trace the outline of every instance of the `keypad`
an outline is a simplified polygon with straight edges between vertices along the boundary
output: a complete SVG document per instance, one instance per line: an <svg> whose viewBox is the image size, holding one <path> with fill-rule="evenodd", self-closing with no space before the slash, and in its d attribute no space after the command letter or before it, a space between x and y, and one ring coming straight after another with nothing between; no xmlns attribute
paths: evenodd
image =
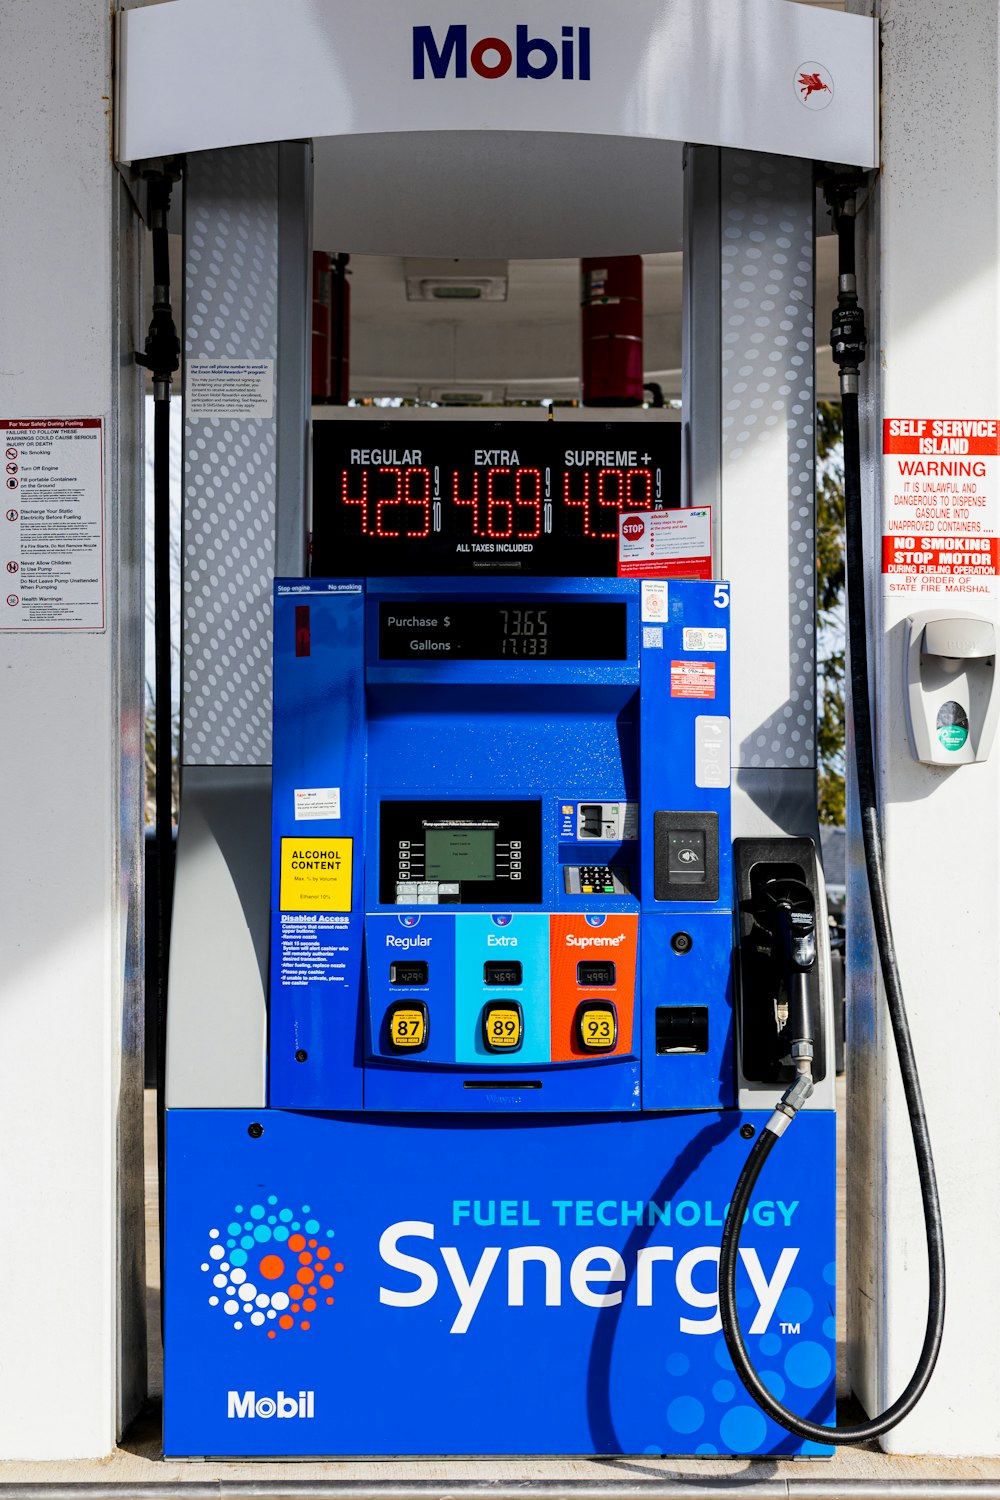
<svg viewBox="0 0 1000 1500"><path fill-rule="evenodd" d="M584 866L580 868L580 875L581 893L586 894L598 893L602 894L615 892L611 871L608 866Z"/></svg>

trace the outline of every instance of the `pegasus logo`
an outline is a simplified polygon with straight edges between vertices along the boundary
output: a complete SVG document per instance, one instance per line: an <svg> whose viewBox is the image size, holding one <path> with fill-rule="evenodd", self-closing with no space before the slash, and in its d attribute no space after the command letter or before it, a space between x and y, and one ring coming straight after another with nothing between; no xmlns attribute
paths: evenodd
<svg viewBox="0 0 1000 1500"><path fill-rule="evenodd" d="M808 100L813 94L820 92L830 92L829 86L818 73L800 73L798 84L804 100Z"/></svg>

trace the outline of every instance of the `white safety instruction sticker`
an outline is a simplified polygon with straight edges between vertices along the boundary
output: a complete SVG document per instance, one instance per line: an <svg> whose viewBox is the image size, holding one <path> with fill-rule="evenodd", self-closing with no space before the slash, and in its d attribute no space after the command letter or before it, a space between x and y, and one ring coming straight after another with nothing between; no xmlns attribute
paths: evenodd
<svg viewBox="0 0 1000 1500"><path fill-rule="evenodd" d="M885 526L882 541L882 568L885 595L932 595L938 597L994 596L1000 564L997 497L1000 454L1000 422L989 418L887 418L883 428Z"/></svg>
<svg viewBox="0 0 1000 1500"><path fill-rule="evenodd" d="M4 503L0 537L0 564L5 584L0 619L0 629L22 631L102 631L105 627L103 431L101 418L63 419L0 419L0 438L4 454Z"/></svg>
<svg viewBox="0 0 1000 1500"><path fill-rule="evenodd" d="M296 821L308 820L339 819L341 815L341 796L339 787L332 788L316 788L294 789L294 815Z"/></svg>
<svg viewBox="0 0 1000 1500"><path fill-rule="evenodd" d="M186 420L214 418L238 419L274 417L274 360L194 359L186 363L185 416Z"/></svg>
<svg viewBox="0 0 1000 1500"><path fill-rule="evenodd" d="M730 760L730 719L724 716L698 715L695 720L695 785L701 788L727 788L731 779Z"/></svg>
<svg viewBox="0 0 1000 1500"><path fill-rule="evenodd" d="M711 506L651 511L622 511L619 516L618 557L618 577L710 579L712 575L712 535Z"/></svg>

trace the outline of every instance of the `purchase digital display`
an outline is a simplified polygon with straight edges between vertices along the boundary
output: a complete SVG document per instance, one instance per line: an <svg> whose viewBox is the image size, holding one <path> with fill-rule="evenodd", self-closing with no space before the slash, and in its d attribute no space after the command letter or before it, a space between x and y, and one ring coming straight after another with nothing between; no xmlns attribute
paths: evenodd
<svg viewBox="0 0 1000 1500"><path fill-rule="evenodd" d="M658 421L618 423L360 422L318 419L313 425L313 576L454 576L503 573L540 576L616 576L619 511L667 509L680 505L680 423Z"/></svg>
<svg viewBox="0 0 1000 1500"><path fill-rule="evenodd" d="M557 600L464 601L422 600L379 603L379 655L381 660L551 660L625 661L627 657L626 603L581 603Z"/></svg>

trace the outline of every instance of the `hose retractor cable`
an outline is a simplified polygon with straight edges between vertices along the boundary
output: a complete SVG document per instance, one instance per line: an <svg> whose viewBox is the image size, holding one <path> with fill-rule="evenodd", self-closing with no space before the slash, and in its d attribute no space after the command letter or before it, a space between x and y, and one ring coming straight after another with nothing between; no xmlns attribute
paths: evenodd
<svg viewBox="0 0 1000 1500"><path fill-rule="evenodd" d="M809 1059L797 1062L797 1077L754 1142L733 1194L722 1237L719 1270L721 1320L727 1347L742 1383L768 1417L795 1435L821 1443L859 1443L879 1436L898 1424L916 1405L930 1381L940 1351L945 1313L945 1257L940 1205L926 1117L901 986L887 900L873 748L868 679L858 397L858 376L866 345L864 314L858 303L855 258L856 181L841 176L826 186L839 240L838 303L831 338L833 356L839 367L843 414L848 638L858 800L873 923L885 992L915 1150L927 1245L929 1282L927 1322L922 1347L913 1374L901 1395L882 1413L862 1423L842 1427L819 1425L787 1409L770 1393L753 1366L740 1329L736 1293L739 1238L744 1218L764 1162L812 1089L802 1083ZM808 1028L807 1015L799 1031Z"/></svg>
<svg viewBox="0 0 1000 1500"><path fill-rule="evenodd" d="M161 1288L164 1284L165 1072L168 972L174 873L173 815L172 655L170 615L171 567L170 471L170 407L173 376L179 367L180 341L172 316L168 229L172 185L180 175L175 165L170 164L148 176L148 216L152 239L153 277L153 311L143 351L134 353L135 363L151 372L154 401L154 524L155 796L155 835L157 998L156 1075Z"/></svg>

